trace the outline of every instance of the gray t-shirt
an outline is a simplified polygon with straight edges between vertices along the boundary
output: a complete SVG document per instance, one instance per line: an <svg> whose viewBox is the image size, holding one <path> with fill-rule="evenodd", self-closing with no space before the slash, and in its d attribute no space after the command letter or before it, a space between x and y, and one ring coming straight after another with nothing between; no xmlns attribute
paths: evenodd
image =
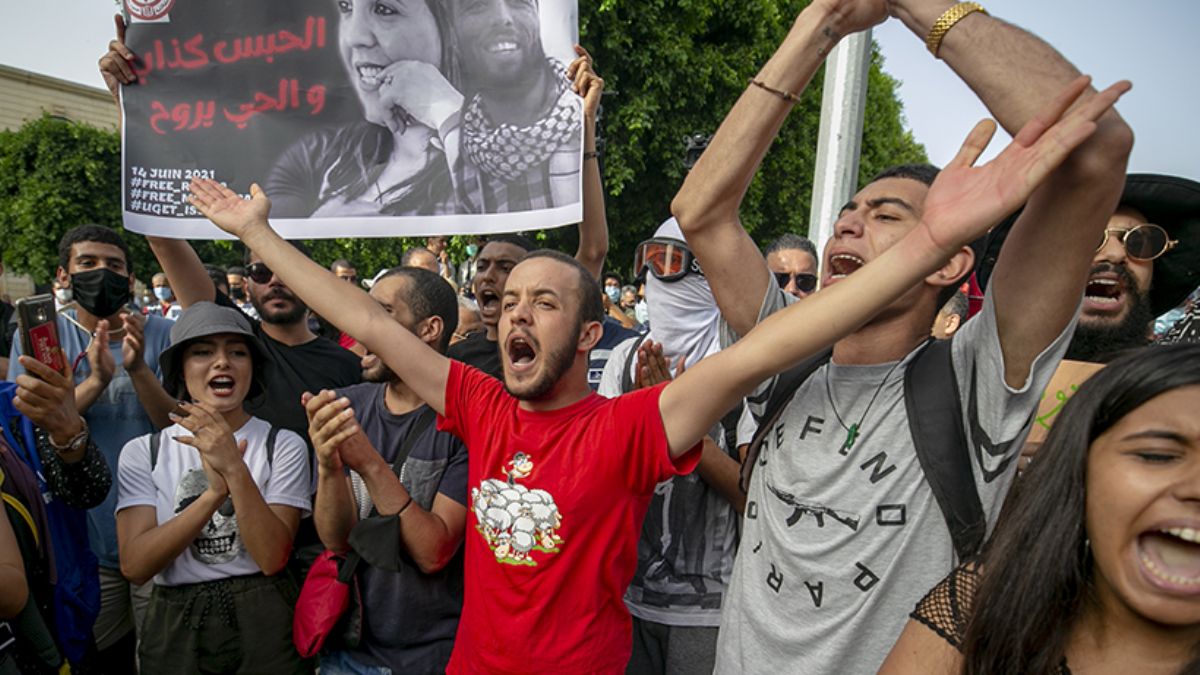
<svg viewBox="0 0 1200 675"><path fill-rule="evenodd" d="M907 420L903 390L904 370L916 350L899 362L859 366L826 364L801 386L764 444L749 487L741 547L722 619L716 673L875 673L898 637L914 604L956 566L957 562L948 526L919 465ZM989 294L979 315L966 323L953 338L952 359L960 391L975 483L991 530L1014 475L1018 455L1042 393L1069 342L1075 321L1034 361L1028 380L1017 390L1006 385L993 301ZM844 449L848 426L859 421L874 396L853 447ZM784 306L773 287L761 311L763 317Z"/></svg>
<svg viewBox="0 0 1200 675"><path fill-rule="evenodd" d="M625 602L632 615L641 619L674 626L713 627L720 625L722 606L732 572L737 543L738 513L723 496L704 482L697 471L657 484L645 517L638 545L638 566L625 595ZM621 395L621 376L629 352L640 339L632 338L614 347L601 379L597 393L609 397ZM724 451L724 434L719 425L710 434Z"/></svg>

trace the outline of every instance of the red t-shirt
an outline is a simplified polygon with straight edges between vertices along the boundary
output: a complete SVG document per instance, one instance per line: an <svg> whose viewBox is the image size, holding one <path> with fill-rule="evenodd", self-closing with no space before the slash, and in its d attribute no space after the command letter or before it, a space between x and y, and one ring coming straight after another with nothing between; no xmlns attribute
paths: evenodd
<svg viewBox="0 0 1200 675"><path fill-rule="evenodd" d="M594 394L564 408L549 412L524 411L498 380L453 360L445 393L446 416L439 418L439 428L457 434L468 447L470 500L465 547L465 601L448 673L624 673L631 651L631 619L622 599L635 571L642 522L655 485L671 476L692 471L700 459L700 444L672 463L657 402L663 386L644 389L611 400Z"/></svg>

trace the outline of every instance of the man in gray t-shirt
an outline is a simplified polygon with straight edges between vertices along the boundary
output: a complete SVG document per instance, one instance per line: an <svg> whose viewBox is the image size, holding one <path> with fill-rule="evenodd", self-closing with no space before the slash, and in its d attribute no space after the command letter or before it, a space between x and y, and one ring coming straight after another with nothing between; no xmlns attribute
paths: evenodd
<svg viewBox="0 0 1200 675"><path fill-rule="evenodd" d="M1132 136L1112 111L1098 121L1098 129L1030 198L997 260L977 261L969 246L835 346L832 359L801 386L775 426L756 463L748 491L742 540L722 617L716 668L717 673L875 673L918 599L957 563L947 525L918 462L907 420L902 383L906 364L924 343L937 310L979 262L995 266L985 309L956 335L951 348L974 479L990 529L1015 470L1015 457L1044 386L1070 338L1094 248L1119 194ZM889 9L922 39L937 22L934 49L977 92L1000 124L1013 134L1077 78L1077 71L1050 47L1028 33L971 8L959 15L948 0L814 1L800 14L788 36L738 101L673 202L672 209L713 290L728 328L726 342L744 334L784 302L758 250L737 219L741 200L792 103L841 37L882 22ZM882 172L844 204L822 256L822 287L836 284L885 252L926 218L926 195L938 169L928 166L902 166ZM759 412L772 381L748 399Z"/></svg>

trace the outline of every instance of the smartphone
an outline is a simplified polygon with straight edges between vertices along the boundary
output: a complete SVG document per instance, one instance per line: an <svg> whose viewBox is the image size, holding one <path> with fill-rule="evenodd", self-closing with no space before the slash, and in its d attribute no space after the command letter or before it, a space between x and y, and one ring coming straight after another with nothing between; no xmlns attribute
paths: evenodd
<svg viewBox="0 0 1200 675"><path fill-rule="evenodd" d="M23 354L30 356L62 374L65 370L65 365L58 337L54 299L52 295L42 294L17 300L15 304Z"/></svg>

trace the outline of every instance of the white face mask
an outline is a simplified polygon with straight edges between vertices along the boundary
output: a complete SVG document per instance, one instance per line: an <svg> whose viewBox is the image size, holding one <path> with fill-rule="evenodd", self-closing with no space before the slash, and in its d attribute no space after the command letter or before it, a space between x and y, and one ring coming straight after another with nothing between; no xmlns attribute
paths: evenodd
<svg viewBox="0 0 1200 675"><path fill-rule="evenodd" d="M69 288L60 288L54 290L54 296L60 304L67 304L71 302L73 298L72 290Z"/></svg>

